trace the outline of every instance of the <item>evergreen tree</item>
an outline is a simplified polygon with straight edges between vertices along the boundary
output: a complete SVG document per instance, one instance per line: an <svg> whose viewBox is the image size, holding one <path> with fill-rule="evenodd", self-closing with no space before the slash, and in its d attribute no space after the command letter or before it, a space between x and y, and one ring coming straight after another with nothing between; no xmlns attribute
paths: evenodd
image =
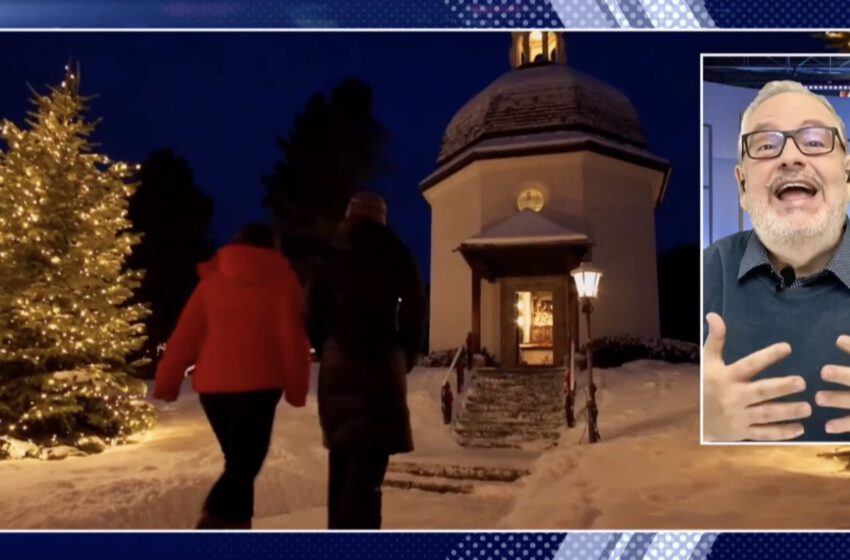
<svg viewBox="0 0 850 560"><path fill-rule="evenodd" d="M268 194L263 203L269 207L280 232L283 249L296 262L321 252L322 244L328 242L335 233L351 195L390 171L386 153L388 131L373 114L372 90L369 85L352 77L338 84L328 97L322 94L313 95L301 113L296 116L288 137L276 139L283 158L276 165L272 174L262 178Z"/></svg>
<svg viewBox="0 0 850 560"><path fill-rule="evenodd" d="M0 133L8 148L0 157L0 328L0 434L48 444L56 443L77 444L92 434L116 440L152 424L152 409L136 399L144 396L145 386L115 371L124 365L126 356L144 343L144 305L128 303L143 274L126 268L124 263L140 236L129 232L128 200L135 186L126 181L137 168L95 152L89 138L96 126L83 116L88 98L79 95L79 72L66 67L65 80L46 95L34 94L35 110L28 113L27 129L3 120Z"/></svg>
<svg viewBox="0 0 850 560"><path fill-rule="evenodd" d="M141 242L134 247L128 263L131 268L146 270L135 300L149 303L152 311L146 322L148 338L144 354L152 357L156 355L156 346L168 339L184 306L198 282L196 266L213 255L215 248L210 232L214 201L197 186L188 162L169 148L154 150L143 163L138 188L130 199L129 216L133 224L133 230L143 235ZM154 368L149 367L147 372L152 373Z"/></svg>
<svg viewBox="0 0 850 560"><path fill-rule="evenodd" d="M700 336L700 323L698 319L700 306L700 267L701 251L697 245L686 245L677 247L659 255L657 263L661 336L699 344Z"/></svg>

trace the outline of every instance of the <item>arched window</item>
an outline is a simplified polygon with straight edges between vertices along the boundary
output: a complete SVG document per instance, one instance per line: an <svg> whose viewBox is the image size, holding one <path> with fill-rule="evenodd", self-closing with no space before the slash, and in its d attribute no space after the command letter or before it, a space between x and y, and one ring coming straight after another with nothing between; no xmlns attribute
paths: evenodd
<svg viewBox="0 0 850 560"><path fill-rule="evenodd" d="M539 31L532 31L529 36L530 60L534 62L538 62L542 60L546 60L543 44L543 33Z"/></svg>
<svg viewBox="0 0 850 560"><path fill-rule="evenodd" d="M559 33L547 31L528 31L514 35L515 41L512 48L512 65L517 68L531 64L552 63L558 63L563 54L563 44Z"/></svg>

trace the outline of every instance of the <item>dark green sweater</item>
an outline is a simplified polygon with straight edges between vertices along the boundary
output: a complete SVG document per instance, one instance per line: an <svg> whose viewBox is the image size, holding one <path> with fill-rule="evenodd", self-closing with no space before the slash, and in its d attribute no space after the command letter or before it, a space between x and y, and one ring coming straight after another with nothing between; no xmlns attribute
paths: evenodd
<svg viewBox="0 0 850 560"><path fill-rule="evenodd" d="M820 376L821 368L826 364L850 365L850 356L837 348L836 341L840 334L850 334L850 236L846 227L839 247L824 271L785 286L781 277L770 266L766 250L752 231L742 232L722 239L704 251L704 313L717 312L728 327L723 358L728 365L753 352L777 342L789 342L793 354L756 376L754 380L800 374L806 381L806 391L780 400L787 401L805 400L812 405L813 415L802 421L806 432L794 441L818 442L850 441L850 434L827 434L824 424L831 419L850 415L850 411L817 406L814 397L818 390L850 390L847 386L824 382Z"/></svg>

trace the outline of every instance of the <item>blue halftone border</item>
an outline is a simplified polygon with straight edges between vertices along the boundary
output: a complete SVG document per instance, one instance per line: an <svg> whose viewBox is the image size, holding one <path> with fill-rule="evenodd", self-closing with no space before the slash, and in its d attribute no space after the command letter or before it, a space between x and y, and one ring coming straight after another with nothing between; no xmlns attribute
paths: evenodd
<svg viewBox="0 0 850 560"><path fill-rule="evenodd" d="M403 558L413 560L445 559L454 547L471 533L216 533L193 532L184 533L0 533L0 558L54 559L67 557L91 560L173 560L230 560L299 559L396 560Z"/></svg>
<svg viewBox="0 0 850 560"><path fill-rule="evenodd" d="M810 29L819 28L830 29L847 28L850 24L850 10L845 0L807 0L803 2L787 0L748 0L744 1L728 0L705 0L705 6L719 28L757 28Z"/></svg>
<svg viewBox="0 0 850 560"><path fill-rule="evenodd" d="M850 550L850 534L844 533L732 533L718 535L707 560L751 559L756 560L845 560Z"/></svg>
<svg viewBox="0 0 850 560"><path fill-rule="evenodd" d="M617 533L546 533L524 532L498 533L331 533L241 533L237 534L190 532L184 533L0 533L0 558L20 558L52 560L58 557L83 557L89 560L158 560L162 559L201 560L329 559L364 560L478 560L502 558L520 560L554 560L561 543L561 556L568 560L590 558L581 554L582 550L592 555L592 560L635 560L661 558L669 560L716 560L739 559L801 560L844 560L850 547L850 533L688 533L691 539L696 535L701 545L695 550L684 551L676 544L684 539L681 532L640 533L632 535ZM627 545L615 548L608 544L627 539Z"/></svg>
<svg viewBox="0 0 850 560"><path fill-rule="evenodd" d="M845 0L807 0L804 6L796 0L418 0L205 0L0 0L0 27L9 28L209 28L496 28L560 27L605 29L625 26L636 28L658 27L684 29L712 27L727 28L764 28L787 29L814 28L833 29L850 27L850 13ZM505 12L506 7L521 8L520 18ZM619 22L613 15L614 10L623 15Z"/></svg>

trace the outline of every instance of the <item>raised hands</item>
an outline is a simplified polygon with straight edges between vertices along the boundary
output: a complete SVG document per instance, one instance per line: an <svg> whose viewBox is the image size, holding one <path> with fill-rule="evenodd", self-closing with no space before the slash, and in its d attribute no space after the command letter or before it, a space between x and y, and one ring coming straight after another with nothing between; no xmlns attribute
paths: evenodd
<svg viewBox="0 0 850 560"><path fill-rule="evenodd" d="M819 391L816 395L816 403L820 406L832 408L850 409L850 391ZM835 365L825 365L821 372L821 377L826 381L844 385L850 387L850 367ZM840 418L831 420L826 423L825 429L827 433L837 434L850 432L850 415ZM836 343L839 349L850 354L850 336L843 335L838 338Z"/></svg>
<svg viewBox="0 0 850 560"><path fill-rule="evenodd" d="M705 441L734 441L747 440L776 441L793 439L804 433L802 424L792 421L812 416L811 404L802 401L776 403L770 401L805 390L805 381L800 375L752 381L754 376L792 354L788 343L777 343L757 351L729 365L725 364L722 353L726 335L725 325L721 317L714 313L709 313L706 318L709 328L709 333L704 346L704 395L703 428ZM850 392L846 392L844 401L850 410ZM844 368L848 385L850 385L850 368ZM850 418L846 418L846 427L850 432Z"/></svg>

